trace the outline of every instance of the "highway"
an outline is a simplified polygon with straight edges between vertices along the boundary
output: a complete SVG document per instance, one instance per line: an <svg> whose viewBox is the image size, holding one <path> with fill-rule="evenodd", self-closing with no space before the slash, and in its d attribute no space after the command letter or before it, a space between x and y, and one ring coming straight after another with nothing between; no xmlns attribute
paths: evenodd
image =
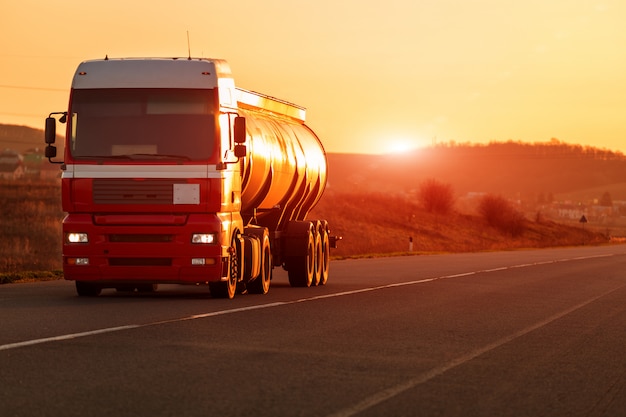
<svg viewBox="0 0 626 417"><path fill-rule="evenodd" d="M626 416L626 245L333 261L328 286L290 289L285 272L276 267L268 295L237 295L234 300L212 299L205 287L163 286L155 294L125 294L105 289L99 298L76 297L73 282L61 281L1 285L0 290L0 416L313 416L340 417L357 416Z"/></svg>

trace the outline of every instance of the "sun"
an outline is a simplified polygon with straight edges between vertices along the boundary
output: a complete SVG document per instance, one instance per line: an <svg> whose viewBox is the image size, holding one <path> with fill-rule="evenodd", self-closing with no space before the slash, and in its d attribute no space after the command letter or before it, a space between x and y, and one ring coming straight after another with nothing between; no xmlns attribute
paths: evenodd
<svg viewBox="0 0 626 417"><path fill-rule="evenodd" d="M413 152L417 147L414 141L407 139L389 139L384 145L384 153L393 154L401 154Z"/></svg>
<svg viewBox="0 0 626 417"><path fill-rule="evenodd" d="M411 148L410 144L406 142L396 141L392 142L390 142L388 150L389 153L403 153L409 151Z"/></svg>

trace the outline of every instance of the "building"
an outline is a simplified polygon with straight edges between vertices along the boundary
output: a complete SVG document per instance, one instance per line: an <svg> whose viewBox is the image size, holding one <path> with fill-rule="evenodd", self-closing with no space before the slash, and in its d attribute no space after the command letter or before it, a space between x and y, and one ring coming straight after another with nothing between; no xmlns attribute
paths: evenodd
<svg viewBox="0 0 626 417"><path fill-rule="evenodd" d="M23 161L23 157L17 152L9 149L6 149L0 153L0 179L14 180L22 178L24 176L25 170Z"/></svg>

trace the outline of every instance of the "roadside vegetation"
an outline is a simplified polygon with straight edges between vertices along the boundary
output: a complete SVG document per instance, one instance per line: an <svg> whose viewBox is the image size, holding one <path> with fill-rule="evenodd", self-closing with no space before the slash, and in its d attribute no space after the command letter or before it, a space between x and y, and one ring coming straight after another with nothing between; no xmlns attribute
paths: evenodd
<svg viewBox="0 0 626 417"><path fill-rule="evenodd" d="M0 185L0 229L2 233L0 243L0 275L1 283L10 282L18 278L14 274L26 271L52 271L61 269L61 222L64 215L61 208L60 182L2 181ZM27 278L32 273L27 272L23 278Z"/></svg>
<svg viewBox="0 0 626 417"><path fill-rule="evenodd" d="M40 281L57 280L63 278L63 272L60 270L55 270L53 271L23 271L8 273L0 273L0 284L4 284L22 282L31 282Z"/></svg>
<svg viewBox="0 0 626 417"><path fill-rule="evenodd" d="M515 237L522 235L527 228L526 222L523 214L519 211L507 200L503 196L489 194L482 197L479 202L478 211L483 220L490 226L505 234Z"/></svg>
<svg viewBox="0 0 626 417"><path fill-rule="evenodd" d="M479 199L473 209L464 208L464 213L451 208L443 213L426 209L427 204L415 198L377 193L337 193L329 191L311 213L310 218L324 218L328 220L334 234L344 236L338 248L331 251L331 255L341 258L388 255L468 252L584 245L609 243L607 235L590 227L562 224L536 216L529 220L504 198L494 195L487 195ZM412 253L408 244L412 240Z"/></svg>

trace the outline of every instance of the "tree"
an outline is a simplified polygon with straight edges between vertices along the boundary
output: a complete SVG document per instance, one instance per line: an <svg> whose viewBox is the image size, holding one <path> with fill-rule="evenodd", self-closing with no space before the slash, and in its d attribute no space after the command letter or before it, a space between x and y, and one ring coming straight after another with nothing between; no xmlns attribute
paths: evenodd
<svg viewBox="0 0 626 417"><path fill-rule="evenodd" d="M525 219L522 213L520 212L508 201L504 197L488 194L481 198L479 205L479 212L488 224L504 233L507 233L513 236L517 236L524 232L525 226Z"/></svg>
<svg viewBox="0 0 626 417"><path fill-rule="evenodd" d="M599 202L599 205L605 207L612 207L613 205L612 198L609 192L605 192L602 196Z"/></svg>
<svg viewBox="0 0 626 417"><path fill-rule="evenodd" d="M425 210L432 213L441 214L447 214L452 210L454 203L454 197L451 185L442 183L434 179L428 179L421 184L419 191L419 198Z"/></svg>

